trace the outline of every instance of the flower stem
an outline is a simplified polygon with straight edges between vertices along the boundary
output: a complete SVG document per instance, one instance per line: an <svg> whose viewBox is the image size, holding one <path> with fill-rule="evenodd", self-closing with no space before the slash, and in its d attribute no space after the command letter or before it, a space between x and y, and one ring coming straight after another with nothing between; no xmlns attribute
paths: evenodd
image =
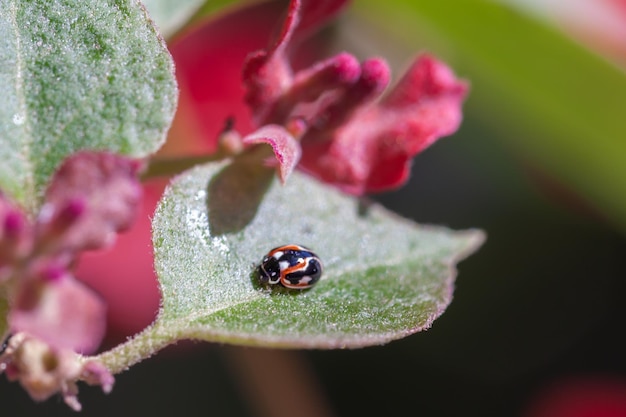
<svg viewBox="0 0 626 417"><path fill-rule="evenodd" d="M162 349L178 340L178 334L157 323L148 327L141 332L137 334L131 339L107 351L93 357L84 358L87 360L95 360L100 362L113 374L118 374L128 369L133 365L138 363L152 356Z"/></svg>
<svg viewBox="0 0 626 417"><path fill-rule="evenodd" d="M158 177L171 177L197 165L209 162L222 160L231 156L233 156L222 151L218 151L212 154L196 156L170 157L155 157L148 160L148 164L142 175L142 180L146 180Z"/></svg>

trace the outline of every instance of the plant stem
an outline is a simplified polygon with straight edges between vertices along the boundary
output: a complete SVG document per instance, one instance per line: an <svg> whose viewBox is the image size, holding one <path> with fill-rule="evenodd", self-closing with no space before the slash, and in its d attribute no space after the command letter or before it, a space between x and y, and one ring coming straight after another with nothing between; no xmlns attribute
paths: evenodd
<svg viewBox="0 0 626 417"><path fill-rule="evenodd" d="M171 177L197 165L209 162L222 160L230 156L232 156L222 151L218 151L212 154L196 156L170 157L156 157L149 159L149 161L146 169L142 175L142 179L145 180L160 177Z"/></svg>
<svg viewBox="0 0 626 417"><path fill-rule="evenodd" d="M161 326L157 323L148 327L141 332L137 334L131 339L117 346L110 350L93 357L84 358L87 360L96 360L100 362L113 374L118 374L130 368L130 367L155 354L160 350L173 343L177 340L178 334Z"/></svg>

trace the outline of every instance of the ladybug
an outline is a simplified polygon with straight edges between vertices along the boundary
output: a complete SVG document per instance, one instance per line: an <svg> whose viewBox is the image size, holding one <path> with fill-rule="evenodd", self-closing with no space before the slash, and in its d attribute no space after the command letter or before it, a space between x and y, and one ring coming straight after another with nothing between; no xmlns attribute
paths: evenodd
<svg viewBox="0 0 626 417"><path fill-rule="evenodd" d="M280 284L285 287L291 289L306 289L311 287L320 279L322 272L322 265L321 261L317 255L309 249L299 245L291 244L277 247L268 252L262 261L259 267L259 277L261 282L265 284Z"/></svg>

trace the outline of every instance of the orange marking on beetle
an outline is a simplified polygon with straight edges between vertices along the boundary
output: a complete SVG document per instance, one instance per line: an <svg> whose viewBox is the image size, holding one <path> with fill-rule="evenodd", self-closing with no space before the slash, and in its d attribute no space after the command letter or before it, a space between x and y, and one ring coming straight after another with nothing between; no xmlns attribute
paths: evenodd
<svg viewBox="0 0 626 417"><path fill-rule="evenodd" d="M284 281L287 275L296 271L300 270L308 264L308 261L307 261L303 259L302 261L297 263L296 265L286 268L285 269L281 271L281 281Z"/></svg>
<svg viewBox="0 0 626 417"><path fill-rule="evenodd" d="M286 245L274 249L269 252L266 256L268 257L272 257L276 252L283 252L288 250L299 251L303 248L297 245Z"/></svg>

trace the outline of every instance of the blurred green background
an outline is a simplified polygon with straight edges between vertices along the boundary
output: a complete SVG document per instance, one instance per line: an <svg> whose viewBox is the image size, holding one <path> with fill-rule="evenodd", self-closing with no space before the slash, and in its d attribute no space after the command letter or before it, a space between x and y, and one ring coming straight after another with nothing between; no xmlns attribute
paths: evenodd
<svg viewBox="0 0 626 417"><path fill-rule="evenodd" d="M327 406L335 416L413 415L432 416L533 416L534 406L550 388L574 381L608 381L617 387L626 387L626 344L622 335L626 317L625 244L626 218L626 77L623 69L577 43L556 28L556 24L497 3L477 0L434 1L420 0L359 0L331 30L338 37L338 45L359 54L388 56L397 75L415 52L426 49L448 62L458 75L469 80L472 86L462 127L455 136L443 139L415 159L411 181L401 190L374 197L387 207L421 223L436 223L459 229L477 227L487 230L488 240L479 252L460 264L454 302L430 330L384 346L352 351L308 351L286 354L286 358L303 362ZM96 389L80 387L85 416L177 415L184 416L268 416L253 398L237 359L243 355L263 362L263 351L205 344L186 344L171 349L119 376L114 391L105 397ZM76 415L56 398L37 406L19 387L0 379L3 416L47 415L56 416ZM277 403L298 402L298 398L285 398L279 382L269 377L275 393L264 400Z"/></svg>

